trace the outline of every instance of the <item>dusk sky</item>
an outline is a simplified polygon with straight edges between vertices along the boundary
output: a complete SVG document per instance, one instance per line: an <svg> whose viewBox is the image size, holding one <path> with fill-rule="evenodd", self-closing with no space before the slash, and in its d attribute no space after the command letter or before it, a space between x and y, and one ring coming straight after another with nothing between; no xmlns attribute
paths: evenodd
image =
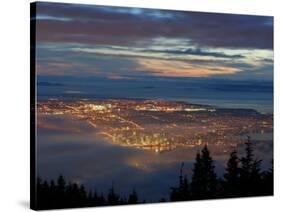
<svg viewBox="0 0 281 212"><path fill-rule="evenodd" d="M263 16L224 14L91 5L38 2L36 6L35 16L30 19L36 23L35 60L36 80L36 156L36 174L44 180L56 179L61 173L67 181L77 183L107 196L109 187L115 190L126 203L127 195L136 189L140 201L157 202L164 197L168 201L174 201L172 194L184 200L247 196L265 194L261 185L271 185L269 172L259 175L256 170L272 170L273 148L273 17ZM244 144L248 136L248 148L250 136L255 148L253 158L262 159L261 168L257 165L245 171L240 161L244 161ZM237 165L234 164L235 180L226 178L229 168L225 169L230 154L233 161L233 149L237 155ZM50 191L54 190L55 195L51 195L44 183L41 190L47 194L46 202L50 201L52 208L54 202L51 196L58 197L57 188L49 186ZM76 188L67 187L62 199L71 205L75 199L70 192ZM112 205L109 194L106 204L89 198L96 205ZM180 173L191 183L186 186L185 180L178 182ZM246 175L246 180L241 176L245 173L257 173L250 178ZM205 146L204 154L198 158L198 153ZM83 203L80 190L77 202ZM215 162L211 163L210 154Z"/></svg>
<svg viewBox="0 0 281 212"><path fill-rule="evenodd" d="M273 17L190 12L118 7L110 7L76 4L50 4L41 2L37 4L37 29L37 75L46 76L100 77L114 80L129 79L139 79L151 77L204 77L212 78L272 80L273 74Z"/></svg>

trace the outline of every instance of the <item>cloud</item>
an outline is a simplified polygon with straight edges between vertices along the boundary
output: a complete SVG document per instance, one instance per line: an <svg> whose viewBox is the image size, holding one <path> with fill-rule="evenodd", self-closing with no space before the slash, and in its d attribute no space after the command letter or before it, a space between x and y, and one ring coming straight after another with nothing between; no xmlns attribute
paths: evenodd
<svg viewBox="0 0 281 212"><path fill-rule="evenodd" d="M235 49L237 50L218 48L211 49L197 48L196 47L182 48L176 45L174 49L172 44L167 46L164 44L161 46L158 41L148 48L102 45L69 44L59 43L42 43L37 46L38 57L37 58L37 72L39 75L58 76L75 76L81 77L89 76L105 78L112 80L126 80L139 79L145 77L157 76L184 77L213 77L250 78L259 78L262 76L271 79L273 66L272 51L268 50L245 50Z"/></svg>
<svg viewBox="0 0 281 212"><path fill-rule="evenodd" d="M145 57L149 58L154 57L154 58L173 59L179 59L178 56L182 56L184 55L188 56L211 57L229 59L241 59L246 57L240 54L226 54L226 53L207 50L203 50L199 48L195 48L179 49L181 50L175 49L164 49L164 50L145 48L136 48L132 47L130 48L126 48L119 46L106 46L98 47L100 46L95 46L93 47L76 47L70 48L70 51L78 52L91 53L99 55L107 55L111 56L112 55L116 56L129 57ZM183 58L181 57L181 59L185 59Z"/></svg>
<svg viewBox="0 0 281 212"><path fill-rule="evenodd" d="M205 51L199 48L193 49L195 48L187 48L189 49L177 50L148 50L148 52L168 53L171 54L187 55L204 56L208 56L222 58L231 58L238 59L243 58L245 57L240 54L229 55L221 52L219 52Z"/></svg>
<svg viewBox="0 0 281 212"><path fill-rule="evenodd" d="M216 66L214 67L210 66L206 66L196 65L178 61L168 61L164 60L148 59L140 59L142 60L138 60L139 66L140 64L139 70L150 70L154 76L171 77L206 77L218 75L230 75L235 74L241 72L241 70L237 68L230 67Z"/></svg>
<svg viewBox="0 0 281 212"><path fill-rule="evenodd" d="M92 44L127 45L140 45L156 38L163 37L167 39L184 39L198 46L205 47L244 48L257 49L273 49L273 18L264 16L235 15L231 14L205 13L193 12L141 9L117 7L108 7L84 5L45 3L41 2L37 4L37 11L38 15L37 22L37 35L38 41L65 42ZM46 17L43 19L39 17Z"/></svg>

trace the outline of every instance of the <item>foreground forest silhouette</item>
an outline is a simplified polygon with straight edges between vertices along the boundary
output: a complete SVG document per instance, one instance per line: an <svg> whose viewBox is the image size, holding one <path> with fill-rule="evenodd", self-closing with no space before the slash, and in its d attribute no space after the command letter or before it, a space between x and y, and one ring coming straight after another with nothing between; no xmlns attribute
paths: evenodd
<svg viewBox="0 0 281 212"><path fill-rule="evenodd" d="M245 153L243 157L239 158L236 151L231 152L229 157L223 177L218 177L215 172L215 167L214 162L206 145L201 151L197 153L192 172L191 182L189 182L187 176L183 174L184 163L182 163L177 187L172 187L169 194L170 200L162 198L158 202L173 201L179 201L196 200L222 198L241 197L258 196L273 195L273 160L271 169L265 171L261 171L261 160L256 159L253 153L253 145L249 137L245 145ZM131 193L126 197L121 196L115 192L113 185L109 190L107 194L99 193L96 191L86 191L85 187L76 183L66 183L63 176L59 176L57 180L45 181L43 182L39 177L37 180L37 209L51 209L60 208L83 207L132 204L145 203L146 201L140 201L138 197L137 192L133 189Z"/></svg>

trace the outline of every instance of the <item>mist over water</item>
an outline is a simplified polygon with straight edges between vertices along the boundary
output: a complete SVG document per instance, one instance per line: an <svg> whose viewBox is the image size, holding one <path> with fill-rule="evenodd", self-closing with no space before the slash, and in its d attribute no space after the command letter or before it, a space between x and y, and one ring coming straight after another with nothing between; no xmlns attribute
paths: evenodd
<svg viewBox="0 0 281 212"><path fill-rule="evenodd" d="M157 201L163 197L167 199L171 186L177 186L180 166L183 161L185 163L184 172L190 180L192 173L192 169L196 153L201 150L204 146L186 147L178 148L172 151L160 153L152 151L120 146L112 143L108 140L98 135L96 131L85 122L74 119L71 116L51 115L37 117L40 120L44 120L46 127L38 127L37 154L38 175L46 179L54 179L61 174L65 176L67 180L83 184L89 189L96 189L100 192L107 193L113 183L116 191L123 195L127 195L135 187L141 199L148 201ZM255 148L255 154L258 158L263 160L262 168L267 170L273 157L273 139L272 134L266 134L262 136L258 135L252 135ZM217 176L222 176L224 171L225 163L229 156L229 152L222 152L221 149L211 145L209 148L212 156L215 161ZM238 146L239 155L244 155L244 146Z"/></svg>

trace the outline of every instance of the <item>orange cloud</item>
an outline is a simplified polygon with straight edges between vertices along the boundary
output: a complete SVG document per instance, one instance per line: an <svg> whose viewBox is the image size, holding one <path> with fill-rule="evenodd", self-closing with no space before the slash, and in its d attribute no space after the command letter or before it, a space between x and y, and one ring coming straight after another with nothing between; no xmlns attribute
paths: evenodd
<svg viewBox="0 0 281 212"><path fill-rule="evenodd" d="M241 70L237 68L230 67L216 66L198 65L190 64L185 62L177 61L166 60L148 59L139 59L141 60L137 60L138 64L140 65L139 70L151 71L154 75L160 76L177 77L207 77L215 75L225 75L234 74L240 72L241 72Z"/></svg>
<svg viewBox="0 0 281 212"><path fill-rule="evenodd" d="M130 79L134 79L131 77L130 77L114 74L110 74L106 76L107 79L116 80Z"/></svg>

